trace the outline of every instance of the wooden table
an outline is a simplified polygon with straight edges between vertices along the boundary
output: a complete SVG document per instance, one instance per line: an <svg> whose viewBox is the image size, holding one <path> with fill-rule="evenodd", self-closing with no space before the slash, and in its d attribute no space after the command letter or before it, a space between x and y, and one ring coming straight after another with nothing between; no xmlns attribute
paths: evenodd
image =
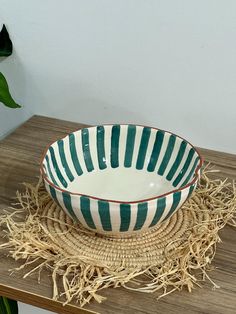
<svg viewBox="0 0 236 314"><path fill-rule="evenodd" d="M101 292L108 300L101 304L93 302L87 306L85 310L73 305L62 306L60 302L51 301L52 289L50 277L47 272L43 273L41 283L37 284L37 277L33 276L22 279L23 272L15 272L10 277L8 269L17 267L21 264L0 253L0 294L17 300L60 313L90 313L94 311L100 313L128 313L132 314L151 313L210 313L219 314L236 313L236 230L230 227L226 227L221 233L223 243L218 245L217 253L214 262L217 269L211 273L213 280L222 287L213 291L209 283L204 283L202 289L197 288L190 294L186 291L174 293L157 302L154 295L128 291L122 288L114 289L107 289ZM82 127L84 125L40 116L34 116L0 143L0 209L9 205L17 190L23 189L21 182L36 182L39 174L39 163L40 157L47 144L63 136L67 133ZM203 156L217 166L223 172L216 175L221 178L228 177L236 179L236 155L234 155L201 149Z"/></svg>

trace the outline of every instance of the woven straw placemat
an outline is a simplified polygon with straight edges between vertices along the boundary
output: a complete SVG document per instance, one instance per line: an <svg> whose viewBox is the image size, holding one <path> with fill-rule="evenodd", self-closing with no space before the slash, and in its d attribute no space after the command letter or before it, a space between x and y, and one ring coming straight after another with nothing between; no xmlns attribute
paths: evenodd
<svg viewBox="0 0 236 314"><path fill-rule="evenodd" d="M208 173L214 170L205 169L197 189L191 198L167 221L145 233L140 233L124 238L108 237L91 232L79 225L75 225L56 203L52 201L44 189L41 179L36 187L25 183L26 188L25 192L17 195L18 203L8 210L4 215L0 216L0 224L6 227L8 242L1 245L1 249L7 249L13 258L22 261L22 268L28 266L24 278L34 272L40 272L44 267L50 269L53 285L53 299L59 299L63 297L65 304L75 299L82 307L93 298L100 302L104 299L97 291L105 288L122 286L128 289L133 289L142 292L158 292L158 298L162 297L176 290L180 290L185 286L190 292L194 285L208 278L216 288L218 286L210 280L208 271L216 250L216 243L220 240L218 232L228 223L235 226L236 198L236 192L234 184L226 181L208 179ZM24 220L20 219L18 213L25 213Z"/></svg>
<svg viewBox="0 0 236 314"><path fill-rule="evenodd" d="M165 250L169 251L179 245L186 237L189 233L188 229L190 220L190 214L186 211L181 210L169 220L165 222L158 228L153 229L150 231L125 238L112 237L108 237L93 233L86 230L80 225L75 228L71 228L73 225L71 220L54 202L48 202L43 213L46 218L43 224L49 234L55 236L55 243L64 250L63 254L82 256L92 261L96 261L97 265L105 265L108 267L118 267L122 266L125 268L147 267L151 265L164 263L164 258ZM80 232L77 229L79 226Z"/></svg>

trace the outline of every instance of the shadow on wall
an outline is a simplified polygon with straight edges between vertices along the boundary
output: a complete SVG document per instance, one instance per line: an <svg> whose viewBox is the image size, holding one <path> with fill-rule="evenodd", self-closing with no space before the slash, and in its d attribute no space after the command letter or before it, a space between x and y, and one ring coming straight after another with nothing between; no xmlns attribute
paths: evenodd
<svg viewBox="0 0 236 314"><path fill-rule="evenodd" d="M148 124L148 120L142 115L137 112L133 112L126 108L121 107L121 105L114 105L98 99L88 98L79 98L77 103L71 103L71 107L68 103L66 107L58 107L56 111L51 113L58 118L70 120L75 122L79 122L89 124L111 124L115 123L117 124L121 123ZM73 108L70 113L70 107Z"/></svg>
<svg viewBox="0 0 236 314"><path fill-rule="evenodd" d="M43 76L41 72L41 77L37 78L35 75L29 83L33 87L34 91L30 97L35 100L36 105L34 108L36 113L44 115L66 120L88 124L125 123L150 124L150 112L142 113L135 110L135 106L128 103L123 103L124 95L120 95L121 91L115 88L111 90L101 89L101 87L95 83L86 82L86 79L79 77L77 81L65 75L60 78L53 73L47 73L49 77ZM35 98L35 93L38 88L37 82L42 81L44 86L40 86L39 97ZM139 107L143 101L139 99ZM133 99L134 103L138 100Z"/></svg>

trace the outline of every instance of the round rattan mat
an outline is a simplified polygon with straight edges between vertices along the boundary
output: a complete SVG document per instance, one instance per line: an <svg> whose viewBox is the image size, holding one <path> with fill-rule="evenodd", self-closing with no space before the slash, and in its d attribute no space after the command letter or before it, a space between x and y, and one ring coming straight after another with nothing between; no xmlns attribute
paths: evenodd
<svg viewBox="0 0 236 314"><path fill-rule="evenodd" d="M195 285L207 278L215 286L207 273L216 251L216 244L220 240L219 231L227 224L236 226L236 187L231 182L209 179L206 170L202 173L201 179L196 190L188 201L168 220L145 233L138 233L124 238L110 237L94 233L74 223L50 197L44 188L40 179L36 186L25 184L25 192L17 194L18 202L4 214L0 216L0 226L7 228L8 239L0 248L5 250L17 261L22 260L22 265L18 268L27 271L23 278L38 272L39 280L42 269L49 269L52 280L54 301L64 296L65 304L74 300L82 306L89 302L93 298L100 302L105 298L97 293L103 289L110 287L122 287L138 291L151 293L159 291L160 296L165 296L176 290L180 290L185 286L190 292ZM212 172L210 168L207 172Z"/></svg>
<svg viewBox="0 0 236 314"><path fill-rule="evenodd" d="M192 217L193 213L188 209L183 207L169 219L165 221L159 226L144 233L138 233L125 238L111 237L101 235L90 231L79 225L74 225L72 221L61 209L57 204L50 200L44 208L43 216L45 217L43 224L48 233L52 236L56 245L63 249L65 256L81 256L86 259L96 261L97 265L118 266L129 267L146 267L152 265L160 265L164 260L167 252L173 251L177 247L186 240L189 234L189 229L193 221ZM201 214L200 222L202 219L202 212Z"/></svg>

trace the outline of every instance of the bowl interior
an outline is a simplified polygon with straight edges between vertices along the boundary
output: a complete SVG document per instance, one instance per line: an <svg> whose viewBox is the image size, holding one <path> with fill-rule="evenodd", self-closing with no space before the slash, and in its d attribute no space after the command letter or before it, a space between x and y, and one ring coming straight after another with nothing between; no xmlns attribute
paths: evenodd
<svg viewBox="0 0 236 314"><path fill-rule="evenodd" d="M128 202L144 200L168 193L186 185L192 181L196 170L201 161L198 153L193 146L183 139L166 131L154 129L154 128L131 125L108 125L88 128L83 129L70 134L64 138L52 144L47 151L42 163L44 172L48 180L61 189L65 190L72 193L77 193L103 199Z"/></svg>

